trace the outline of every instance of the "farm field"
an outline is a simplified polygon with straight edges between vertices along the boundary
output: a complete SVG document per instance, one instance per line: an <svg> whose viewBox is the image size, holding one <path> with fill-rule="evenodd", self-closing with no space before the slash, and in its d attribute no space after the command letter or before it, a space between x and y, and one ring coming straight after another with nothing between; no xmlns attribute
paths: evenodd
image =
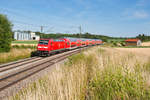
<svg viewBox="0 0 150 100"><path fill-rule="evenodd" d="M150 52L149 54L150 48L115 48L118 50L122 52L122 51L124 52L128 52L141 56L139 55L150 57Z"/></svg>
<svg viewBox="0 0 150 100"><path fill-rule="evenodd" d="M144 42L143 41L142 46L150 46L150 42Z"/></svg>
<svg viewBox="0 0 150 100"><path fill-rule="evenodd" d="M121 48L99 47L93 47L79 54L69 57L67 62L62 65L58 66L51 71L48 75L42 77L37 81L22 90L15 96L8 98L11 100L35 100L39 99L44 100L96 100L150 100L150 94L150 59L149 48Z"/></svg>
<svg viewBox="0 0 150 100"><path fill-rule="evenodd" d="M109 43L113 41L114 42L118 42L125 41L125 39L107 39L108 44Z"/></svg>
<svg viewBox="0 0 150 100"><path fill-rule="evenodd" d="M12 45L37 45L38 43L38 41L12 41Z"/></svg>

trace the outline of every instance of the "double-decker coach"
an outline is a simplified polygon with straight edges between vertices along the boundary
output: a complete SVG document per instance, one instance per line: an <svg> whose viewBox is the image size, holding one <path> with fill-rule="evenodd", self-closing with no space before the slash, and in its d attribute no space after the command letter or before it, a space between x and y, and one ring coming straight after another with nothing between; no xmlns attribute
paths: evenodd
<svg viewBox="0 0 150 100"><path fill-rule="evenodd" d="M89 46L90 40L89 39L85 39L85 42L86 46Z"/></svg>
<svg viewBox="0 0 150 100"><path fill-rule="evenodd" d="M72 49L79 48L77 47L81 46L81 42L80 39L76 38L64 37L66 38L62 38L68 43L69 47L67 49L71 50Z"/></svg>
<svg viewBox="0 0 150 100"><path fill-rule="evenodd" d="M78 38L74 38L66 37L65 38L53 39L40 39L38 44L37 49L36 55L41 56L48 56L54 53L64 51L73 49L81 47L96 45L102 44L102 40L98 39L88 39L80 38L82 39Z"/></svg>
<svg viewBox="0 0 150 100"><path fill-rule="evenodd" d="M86 39L82 38L80 39L81 41L81 47L87 46L86 45Z"/></svg>
<svg viewBox="0 0 150 100"><path fill-rule="evenodd" d="M98 45L102 44L102 40L98 39L95 39L97 45Z"/></svg>

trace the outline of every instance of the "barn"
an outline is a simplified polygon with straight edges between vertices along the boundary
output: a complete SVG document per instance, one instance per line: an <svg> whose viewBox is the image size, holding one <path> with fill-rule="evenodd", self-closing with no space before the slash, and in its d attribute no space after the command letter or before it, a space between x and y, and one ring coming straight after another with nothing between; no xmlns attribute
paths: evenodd
<svg viewBox="0 0 150 100"><path fill-rule="evenodd" d="M142 43L140 39L127 39L126 41L125 39L126 46L141 46L141 42Z"/></svg>

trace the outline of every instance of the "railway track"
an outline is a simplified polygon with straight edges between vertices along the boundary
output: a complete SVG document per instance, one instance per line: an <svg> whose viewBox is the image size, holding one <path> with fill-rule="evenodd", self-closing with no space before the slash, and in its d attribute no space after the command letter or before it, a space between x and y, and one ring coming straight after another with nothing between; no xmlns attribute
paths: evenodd
<svg viewBox="0 0 150 100"><path fill-rule="evenodd" d="M0 68L5 67L11 65L12 65L23 62L35 59L38 57L32 57L30 58L23 59L16 61L12 62L0 65Z"/></svg>
<svg viewBox="0 0 150 100"><path fill-rule="evenodd" d="M8 70L18 67L22 66L23 65L31 63L35 61L37 61L43 59L42 57L36 57L32 58L33 57L29 58L15 62L10 63L6 64L0 66L0 73L5 71Z"/></svg>
<svg viewBox="0 0 150 100"><path fill-rule="evenodd" d="M40 71L45 69L63 60L72 55L80 52L80 49L76 49L74 50L62 53L48 57L47 57L43 59L42 57L38 57L30 58L26 59L11 63L5 64L0 66L0 92L3 91L9 87L10 87L15 84L35 74L36 73L40 72ZM85 49L87 48L83 48L81 49Z"/></svg>

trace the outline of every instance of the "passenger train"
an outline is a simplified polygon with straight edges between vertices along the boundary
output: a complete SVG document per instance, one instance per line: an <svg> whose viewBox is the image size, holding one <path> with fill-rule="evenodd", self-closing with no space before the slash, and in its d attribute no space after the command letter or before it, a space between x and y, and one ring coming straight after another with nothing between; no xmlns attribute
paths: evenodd
<svg viewBox="0 0 150 100"><path fill-rule="evenodd" d="M98 39L88 39L80 38L76 38L64 37L66 38L52 39L40 39L38 44L37 47L36 56L50 56L50 55L58 52L70 50L82 47L89 46L99 45L102 44L102 40ZM33 54L32 55L33 57Z"/></svg>

